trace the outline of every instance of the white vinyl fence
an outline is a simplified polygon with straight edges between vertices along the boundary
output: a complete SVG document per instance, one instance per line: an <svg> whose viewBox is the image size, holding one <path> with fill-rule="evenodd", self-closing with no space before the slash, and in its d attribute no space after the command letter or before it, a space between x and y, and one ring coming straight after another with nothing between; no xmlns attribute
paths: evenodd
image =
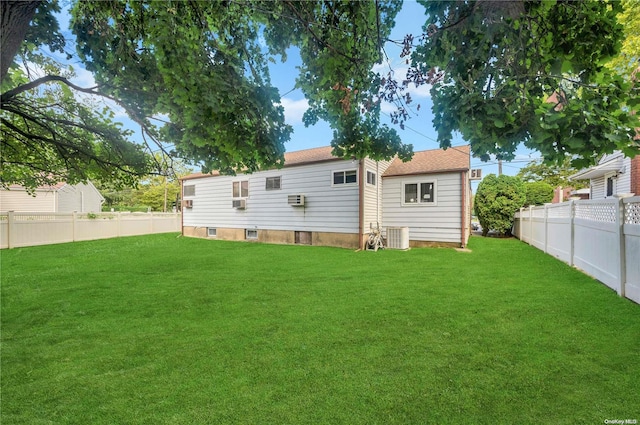
<svg viewBox="0 0 640 425"><path fill-rule="evenodd" d="M630 198L574 201L537 207L524 208L515 214L514 235L523 241L589 274L620 294L640 304L640 196Z"/></svg>
<svg viewBox="0 0 640 425"><path fill-rule="evenodd" d="M38 212L16 212L11 211L0 213L0 249L99 239L159 233L177 232L181 230L181 213L128 213L124 212L98 213L60 213Z"/></svg>

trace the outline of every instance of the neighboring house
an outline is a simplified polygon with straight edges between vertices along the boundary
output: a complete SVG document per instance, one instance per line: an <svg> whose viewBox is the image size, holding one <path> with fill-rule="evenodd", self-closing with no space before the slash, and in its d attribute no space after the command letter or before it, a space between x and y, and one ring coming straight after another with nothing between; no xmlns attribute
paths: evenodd
<svg viewBox="0 0 640 425"><path fill-rule="evenodd" d="M29 194L24 187L16 185L11 186L9 190L0 190L0 211L33 212L100 212L105 199L90 181L85 184L81 183L73 185L63 183L59 183L54 186L48 186L38 187L35 191L34 195Z"/></svg>
<svg viewBox="0 0 640 425"><path fill-rule="evenodd" d="M551 203L561 203L569 200L576 199L584 200L589 199L590 189L575 189L572 187L565 187L559 186L554 189L554 196Z"/></svg>
<svg viewBox="0 0 640 425"><path fill-rule="evenodd" d="M615 197L616 195L633 193L640 194L640 154L632 159L625 157L620 151L605 155L600 159L597 165L581 171L571 176L571 179L578 180L590 179L590 199L603 199Z"/></svg>
<svg viewBox="0 0 640 425"><path fill-rule="evenodd" d="M346 160L332 156L330 146L286 153L284 168L227 176L218 174L193 174L182 178L183 218L183 234L187 236L206 237L230 240L254 240L271 243L294 243L362 248L371 227L380 226L384 234L390 227L394 237L407 231L398 228L408 228L407 242L412 246L432 245L465 246L469 238L471 194L469 180L470 156L469 146L417 152L410 162L362 160Z"/></svg>

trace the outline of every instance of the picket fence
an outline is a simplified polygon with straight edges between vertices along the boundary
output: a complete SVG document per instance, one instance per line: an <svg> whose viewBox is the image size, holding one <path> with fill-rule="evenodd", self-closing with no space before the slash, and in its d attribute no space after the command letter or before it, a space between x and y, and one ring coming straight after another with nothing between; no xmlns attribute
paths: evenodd
<svg viewBox="0 0 640 425"><path fill-rule="evenodd" d="M640 196L614 199L572 201L536 207L523 208L515 214L514 235L523 241L573 266L594 277L618 293L640 304Z"/></svg>
<svg viewBox="0 0 640 425"><path fill-rule="evenodd" d="M119 212L97 213L60 213L38 212L10 212L0 212L0 249L92 240L118 237L173 232L181 231L181 213L135 213Z"/></svg>

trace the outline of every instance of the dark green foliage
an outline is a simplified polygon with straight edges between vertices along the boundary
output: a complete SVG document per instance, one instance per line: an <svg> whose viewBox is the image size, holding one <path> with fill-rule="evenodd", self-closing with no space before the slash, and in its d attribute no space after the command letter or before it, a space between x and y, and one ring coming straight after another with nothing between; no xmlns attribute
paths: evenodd
<svg viewBox="0 0 640 425"><path fill-rule="evenodd" d="M423 0L429 19L426 26L427 36L411 57L416 70L412 81L432 84L433 111L440 144L444 147L450 146L453 133L457 131L471 144L474 155L488 161L491 154L503 159L512 159L517 148L521 143L542 153L546 161L562 162L567 154L574 155L573 164L579 167L591 164L604 153L621 150L631 157L638 153L638 144L631 140L640 124L638 117L628 113L640 103L640 86L603 67L604 63L618 53L623 32L615 17L623 9L619 1L461 1L451 2Z"/></svg>
<svg viewBox="0 0 640 425"><path fill-rule="evenodd" d="M73 10L73 29L76 34L81 57L106 91L120 99L141 118L160 113L167 114L170 120L162 130L162 138L175 144L178 155L202 165L205 172L214 169L229 173L239 170L253 171L282 164L285 145L293 130L285 123L278 90L271 85L267 63L285 57L287 47L298 47L303 62L295 85L305 93L310 105L304 121L311 124L320 118L327 120L334 130L333 145L338 156L390 158L397 154L404 158L410 157L411 148L402 144L394 131L379 123L379 105L371 100L380 87L370 70L381 58L382 42L389 34L401 2L390 0L383 2L274 2L270 1L226 2L79 2Z"/></svg>
<svg viewBox="0 0 640 425"><path fill-rule="evenodd" d="M483 178L478 187L475 198L474 205L476 214L482 227L483 236L487 235L489 231L493 231L501 235L510 235L513 224L514 213L525 204L526 198L526 190L523 182L519 178L505 175L498 176L491 174Z"/></svg>
<svg viewBox="0 0 640 425"><path fill-rule="evenodd" d="M551 202L553 200L554 192L554 188L546 182L525 182L524 185L526 193L526 199L524 204L525 206L534 205L540 205Z"/></svg>

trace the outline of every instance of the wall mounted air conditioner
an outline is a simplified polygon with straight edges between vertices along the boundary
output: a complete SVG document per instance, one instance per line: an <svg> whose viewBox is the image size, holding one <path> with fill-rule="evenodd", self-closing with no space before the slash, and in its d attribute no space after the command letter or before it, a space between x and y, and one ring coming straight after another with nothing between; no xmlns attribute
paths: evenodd
<svg viewBox="0 0 640 425"><path fill-rule="evenodd" d="M183 200L183 204L184 208L193 208L193 200Z"/></svg>
<svg viewBox="0 0 640 425"><path fill-rule="evenodd" d="M387 241L387 248L392 249L399 249L404 250L409 249L409 227L387 227L386 239Z"/></svg>
<svg viewBox="0 0 640 425"><path fill-rule="evenodd" d="M238 200L233 200L232 203L232 207L236 209L245 209L246 207L246 200L244 199L240 199Z"/></svg>
<svg viewBox="0 0 640 425"><path fill-rule="evenodd" d="M288 204L294 206L304 206L305 202L305 196L301 194L296 194L298 195L288 195Z"/></svg>

